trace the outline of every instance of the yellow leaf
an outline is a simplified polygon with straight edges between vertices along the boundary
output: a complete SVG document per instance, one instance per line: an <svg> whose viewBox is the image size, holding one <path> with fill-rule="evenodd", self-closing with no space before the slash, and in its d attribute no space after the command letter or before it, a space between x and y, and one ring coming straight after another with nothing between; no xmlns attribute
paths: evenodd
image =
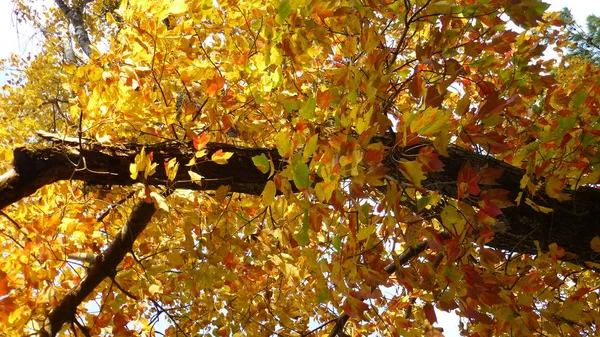
<svg viewBox="0 0 600 337"><path fill-rule="evenodd" d="M61 228L62 233L66 235L70 235L77 227L80 223L77 219L67 218L63 218L59 227L60 230Z"/></svg>
<svg viewBox="0 0 600 337"><path fill-rule="evenodd" d="M264 189L261 195L261 199L262 205L267 206L271 205L273 203L276 193L276 187L273 181L269 180L266 184Z"/></svg>
<svg viewBox="0 0 600 337"><path fill-rule="evenodd" d="M429 107L417 115L415 119L410 125L410 131L424 135L431 135L435 134L440 131L446 126L450 116L450 114L447 110Z"/></svg>
<svg viewBox="0 0 600 337"><path fill-rule="evenodd" d="M169 207L166 202L165 198L159 194L155 192L151 192L150 195L155 204L158 208L167 212L169 212Z"/></svg>
<svg viewBox="0 0 600 337"><path fill-rule="evenodd" d="M138 173L137 165L135 163L131 163L129 168L130 170L130 175L133 180L137 179Z"/></svg>
<svg viewBox="0 0 600 337"><path fill-rule="evenodd" d="M186 2L186 0L172 0L168 12L172 14L179 14L184 13L188 10L188 6Z"/></svg>
<svg viewBox="0 0 600 337"><path fill-rule="evenodd" d="M192 171L188 171L189 176L190 175L192 182L193 182L199 185L201 184L201 181L203 178L204 177Z"/></svg>
<svg viewBox="0 0 600 337"><path fill-rule="evenodd" d="M95 138L99 143L104 144L110 144L111 142L111 135L105 134L103 135L97 134L96 133Z"/></svg>
<svg viewBox="0 0 600 337"><path fill-rule="evenodd" d="M545 188L546 194L551 197L561 201L569 200L571 198L565 193L561 193L566 184L564 177L562 179L553 175L548 176L550 177L546 177L546 184Z"/></svg>
<svg viewBox="0 0 600 337"><path fill-rule="evenodd" d="M232 157L233 153L234 152L224 152L221 150L219 150L212 154L211 160L218 164L222 165L227 164L227 160Z"/></svg>
<svg viewBox="0 0 600 337"><path fill-rule="evenodd" d="M109 24L116 24L116 21L113 16L110 12L107 12L106 15L106 19Z"/></svg>
<svg viewBox="0 0 600 337"><path fill-rule="evenodd" d="M183 259L182 254L178 251L171 251L167 256L167 260L169 265L179 269L181 268L181 266L185 264L185 260Z"/></svg>
<svg viewBox="0 0 600 337"><path fill-rule="evenodd" d="M177 174L179 166L179 164L176 159L177 158L173 158L168 161L168 162L166 166L166 170L167 176L169 181L173 181L175 178Z"/></svg>
<svg viewBox="0 0 600 337"><path fill-rule="evenodd" d="M278 151L281 156L283 157L287 156L288 153L290 149L292 143L290 140L290 136L289 132L280 132L275 136L276 146Z"/></svg>
<svg viewBox="0 0 600 337"><path fill-rule="evenodd" d="M317 149L318 135L316 134L309 139L304 148L303 153L303 159L307 161L314 153Z"/></svg>
<svg viewBox="0 0 600 337"><path fill-rule="evenodd" d="M600 238L599 236L595 236L591 241L590 243L591 249L595 252L600 253Z"/></svg>
<svg viewBox="0 0 600 337"><path fill-rule="evenodd" d="M148 162L151 165L146 165L146 167L144 171L144 178L147 179L149 175L150 176L153 175L156 171L156 167L159 165L156 163L150 163L149 159Z"/></svg>
<svg viewBox="0 0 600 337"><path fill-rule="evenodd" d="M441 216L442 222L447 229L453 230L454 234L460 235L464 230L466 224L466 220L464 216L460 212L450 205L446 205L442 211Z"/></svg>
<svg viewBox="0 0 600 337"><path fill-rule="evenodd" d="M230 189L230 186L226 185L222 185L218 187L218 188L215 192L215 194L214 199L219 203L224 201Z"/></svg>
<svg viewBox="0 0 600 337"><path fill-rule="evenodd" d="M410 161L402 160L399 164L400 171L407 179L417 187L421 187L421 183L426 177L422 169L422 163L415 161Z"/></svg>
<svg viewBox="0 0 600 337"><path fill-rule="evenodd" d="M360 134L366 130L366 129L372 125L371 121L373 113L373 108L371 107L365 114L363 117L358 119L356 125L356 131Z"/></svg>
<svg viewBox="0 0 600 337"><path fill-rule="evenodd" d="M459 115L457 116L462 116L467 112L470 105L470 97L469 92L466 92L465 94L458 102L455 109L455 114Z"/></svg>
<svg viewBox="0 0 600 337"><path fill-rule="evenodd" d="M145 152L145 147L143 147L139 154L137 154L135 158L135 162L138 171L145 171L145 170L147 163L147 158Z"/></svg>
<svg viewBox="0 0 600 337"><path fill-rule="evenodd" d="M449 133L446 127L445 127L437 133L437 134L434 141L433 140L433 145L435 149L438 153L439 154L445 157L449 157L447 150L448 144L449 146L450 140Z"/></svg>
<svg viewBox="0 0 600 337"><path fill-rule="evenodd" d="M162 294L163 290L161 285L156 284L152 284L148 289L149 293L152 295L158 294Z"/></svg>
<svg viewBox="0 0 600 337"><path fill-rule="evenodd" d="M15 308L8 316L8 320L7 320L10 325L17 326L21 323L25 321L27 317L26 310L27 312L27 307L25 306L20 306Z"/></svg>
<svg viewBox="0 0 600 337"><path fill-rule="evenodd" d="M377 227L375 224L370 226L361 228L358 233L357 236L357 240L361 241L367 238L372 234L374 233Z"/></svg>
<svg viewBox="0 0 600 337"><path fill-rule="evenodd" d="M195 154L195 158L201 158L205 156L206 156L207 152L207 150L205 149L204 149L197 151ZM194 159L193 157L192 159Z"/></svg>
<svg viewBox="0 0 600 337"><path fill-rule="evenodd" d="M538 205L532 200L530 198L526 198L525 203L534 209L540 212L547 214L553 211L553 209L551 208L546 207Z"/></svg>

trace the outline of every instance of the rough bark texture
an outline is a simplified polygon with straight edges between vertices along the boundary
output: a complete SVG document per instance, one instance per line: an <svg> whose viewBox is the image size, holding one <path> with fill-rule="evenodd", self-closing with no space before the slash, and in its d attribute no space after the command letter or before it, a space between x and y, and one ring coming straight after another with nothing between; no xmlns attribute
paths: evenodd
<svg viewBox="0 0 600 337"><path fill-rule="evenodd" d="M59 180L78 180L97 185L130 185L137 182L130 177L129 166L142 148L139 144L107 146L91 142L80 145L73 139L65 139L50 147L34 149L20 148L14 150L14 168L0 177L0 209L5 207L33 193L43 186ZM505 250L526 253L537 253L534 239L544 248L554 242L571 253L566 259L579 264L589 261L600 263L600 256L592 250L589 243L594 236L600 235L600 189L584 187L570 194L571 200L561 202L541 194L532 198L538 204L555 210L547 214L538 212L523 202L518 206L505 208L500 218L507 227L506 231L497 233L490 246ZM192 183L186 169L180 169L174 182L168 182L163 162L175 157L180 163L187 163L194 155L195 151L191 144L174 142L146 145L146 153L154 152L154 162L159 163L155 174L146 183L154 185L165 185L173 189L214 190L223 185L227 185L235 192L257 195L261 193L269 176L256 169L251 157L263 154L272 159L277 171L286 166L276 150L242 148L227 144L211 143L207 144L208 156L197 159L196 165L190 168L204 177L201 184ZM429 174L423 185L427 189L439 191L442 195L457 197L457 175L464 163L469 162L476 168L489 167L505 170L495 186L481 186L482 189L501 188L509 191L509 199L514 200L521 191L520 184L524 171L507 163L451 145L448 149L449 157L440 157L444 165L444 171ZM405 180L394 164L400 156L414 154L418 149L396 149L388 152L385 162L391 176L400 181ZM225 165L219 165L207 159L217 150L235 153Z"/></svg>
<svg viewBox="0 0 600 337"><path fill-rule="evenodd" d="M80 2L79 5L70 7L62 0L55 0L56 5L60 8L64 15L69 18L70 22L74 29L75 35L80 46L84 52L88 57L91 57L91 43L87 32L85 28L83 17L83 8L92 0L85 0Z"/></svg>
<svg viewBox="0 0 600 337"><path fill-rule="evenodd" d="M14 150L14 168L0 177L0 209L30 195L43 186L61 180L80 180L92 185L131 185L138 182L130 177L129 166L144 146L135 144L124 146L105 146L98 144L83 144L82 148L66 141L51 147L35 149L19 148ZM276 169L285 166L276 150L241 148L226 144L209 143L206 148L209 154L204 158L199 158L191 169L204 177L200 184L193 183L183 165L193 158L195 151L191 145L186 143L163 143L145 146L146 153L153 153L153 162L159 163L155 174L148 178L147 183L151 185L163 185L174 189L215 190L222 185L230 185L232 192L236 192L257 195L261 193L269 175L258 170L252 161L253 156L264 154L272 159ZM174 157L182 166L173 182L168 181L163 163ZM218 150L236 153L225 165L219 165L210 160L211 155Z"/></svg>
<svg viewBox="0 0 600 337"><path fill-rule="evenodd" d="M493 241L487 244L492 247L509 251L532 254L538 253L534 241L539 241L541 248L547 248L550 243L556 243L570 254L563 259L583 265L585 261L600 263L600 255L591 249L590 242L594 237L600 235L600 190L595 188L583 187L573 192L565 191L572 199L565 201L559 201L541 193L530 198L538 205L555 210L547 214L541 213L527 205L524 201L527 194L523 195L520 205L503 209L503 214L498 217L508 227L505 231L496 233ZM499 185L479 185L484 190L494 188L499 188L509 191L508 200L515 200L521 191L520 182L526 171L488 156L478 154L452 145L447 149L449 156L440 158L444 164L444 171L429 173L423 184L424 188L438 191L442 194L453 198L457 197L458 188L456 184L458 173L464 164L468 162L475 168L499 168L503 170L502 176L496 180ZM416 155L418 149L406 151L399 149L395 152L407 155ZM396 170L392 170L398 179L402 179L401 174Z"/></svg>
<svg viewBox="0 0 600 337"><path fill-rule="evenodd" d="M87 270L87 274L77 286L73 289L54 307L45 320L43 328L38 332L41 337L54 336L60 331L64 323L74 319L77 307L85 300L102 281L108 277L112 277L116 274L116 269L127 253L131 251L134 242L141 232L145 229L156 209L153 203L147 203L140 201L133 209L131 214L127 221L109 247L104 253L97 255L94 261Z"/></svg>

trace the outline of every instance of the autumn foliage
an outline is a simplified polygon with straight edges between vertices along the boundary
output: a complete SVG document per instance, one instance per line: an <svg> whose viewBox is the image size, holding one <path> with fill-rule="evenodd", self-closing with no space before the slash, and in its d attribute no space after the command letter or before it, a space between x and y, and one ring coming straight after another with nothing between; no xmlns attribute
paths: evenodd
<svg viewBox="0 0 600 337"><path fill-rule="evenodd" d="M436 311L451 311L460 316L464 336L578 336L599 334L600 201L600 70L584 59L543 57L550 48L561 54L570 43L557 13L546 13L547 5L537 0L404 0L400 1L256 0L55 0L55 7L41 8L23 0L16 0L14 17L43 31L43 45L39 54L14 56L2 64L12 74L1 95L0 180L0 335L87 335L152 336L159 333L181 336L441 336Z"/></svg>

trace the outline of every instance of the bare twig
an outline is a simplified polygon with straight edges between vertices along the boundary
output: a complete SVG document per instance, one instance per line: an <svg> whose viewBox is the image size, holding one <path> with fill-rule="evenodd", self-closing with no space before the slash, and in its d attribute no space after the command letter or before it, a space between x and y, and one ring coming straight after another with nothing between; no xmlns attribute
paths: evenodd
<svg viewBox="0 0 600 337"><path fill-rule="evenodd" d="M392 263L385 268L385 271L389 276L397 271L399 266L406 263L412 259L425 250L428 246L428 242L426 240L421 242L413 247L410 247L401 254L401 255L394 259L394 263ZM335 336L344 337L343 329L350 317L347 313L343 313L335 319L336 324L335 325L328 336L331 337L337 337ZM373 290L378 287L373 287L372 291Z"/></svg>

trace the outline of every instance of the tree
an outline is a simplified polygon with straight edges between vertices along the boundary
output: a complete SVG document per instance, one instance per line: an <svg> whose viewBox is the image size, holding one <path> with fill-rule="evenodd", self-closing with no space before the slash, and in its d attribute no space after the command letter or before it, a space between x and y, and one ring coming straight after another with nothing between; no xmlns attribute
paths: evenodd
<svg viewBox="0 0 600 337"><path fill-rule="evenodd" d="M56 0L56 7L40 12L19 1L17 18L35 23L45 36L43 53L7 62L21 71L3 89L2 174L0 184L3 259L0 263L0 330L7 334L153 335L159 319L168 321L168 335L329 335L437 336L435 309L457 312L463 319L463 331L469 336L593 335L598 332L598 277L600 242L598 95L598 69L587 63L560 64L541 58L546 43L566 44L558 13L544 13L548 6L538 1L350 1L190 1L136 0L122 1ZM506 28L507 19L523 28L519 33Z"/></svg>
<svg viewBox="0 0 600 337"><path fill-rule="evenodd" d="M587 31L577 24L574 19L568 8L564 8L561 15L563 20L567 23L567 29L570 35L569 40L575 45L568 48L568 56L573 56L588 59L598 65L600 64L600 17L593 15L587 16L586 23Z"/></svg>

